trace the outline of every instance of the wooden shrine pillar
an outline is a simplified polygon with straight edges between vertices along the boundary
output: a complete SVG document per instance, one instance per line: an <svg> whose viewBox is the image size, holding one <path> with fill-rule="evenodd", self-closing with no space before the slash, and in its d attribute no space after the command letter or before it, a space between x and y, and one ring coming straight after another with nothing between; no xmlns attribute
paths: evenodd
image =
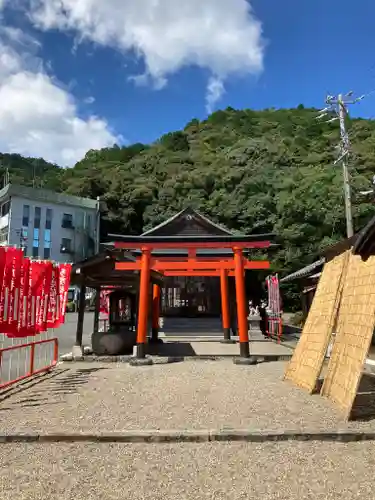
<svg viewBox="0 0 375 500"><path fill-rule="evenodd" d="M138 314L137 337L137 346L136 357L138 360L142 360L146 363L136 363L139 364L152 364L151 360L146 359L146 348L148 328L149 306L150 271L151 257L151 250L147 248L142 250L140 275L139 298Z"/></svg>
<svg viewBox="0 0 375 500"><path fill-rule="evenodd" d="M160 310L160 306L161 290L159 285L155 284L153 286L153 291L152 314L152 329L151 342L156 343L160 342L159 336L159 324Z"/></svg>
<svg viewBox="0 0 375 500"><path fill-rule="evenodd" d="M80 288L79 300L78 307L78 314L76 334L76 339L75 344L72 352L74 358L81 358L83 355L82 343L83 335L84 318L85 308L86 288L86 284L82 284Z"/></svg>
<svg viewBox="0 0 375 500"><path fill-rule="evenodd" d="M234 248L234 252L236 289L237 313L240 348L240 359L234 361L236 362L246 364L252 364L253 362L252 358L250 358L247 313L247 305L245 285L244 268L242 249Z"/></svg>
<svg viewBox="0 0 375 500"><path fill-rule="evenodd" d="M111 292L109 295L109 323L111 324L112 322L117 320L118 316L119 307L118 298L115 292Z"/></svg>
<svg viewBox="0 0 375 500"><path fill-rule="evenodd" d="M231 327L230 306L229 302L228 279L228 272L224 269L220 269L220 277L221 299L222 321L223 330L224 336L223 343L232 343L231 336Z"/></svg>
<svg viewBox="0 0 375 500"><path fill-rule="evenodd" d="M99 327L100 307L100 297L101 291L100 287L96 289L95 294L94 315L93 328L93 332L96 333L99 331Z"/></svg>
<svg viewBox="0 0 375 500"><path fill-rule="evenodd" d="M234 277L230 277L229 279L228 277L229 285L229 295L230 317L230 322L231 334L232 336L236 336L238 335L237 320L237 311L236 298L235 279Z"/></svg>
<svg viewBox="0 0 375 500"><path fill-rule="evenodd" d="M137 295L135 294L130 294L131 320L131 324L133 329L136 330L136 326L137 308Z"/></svg>

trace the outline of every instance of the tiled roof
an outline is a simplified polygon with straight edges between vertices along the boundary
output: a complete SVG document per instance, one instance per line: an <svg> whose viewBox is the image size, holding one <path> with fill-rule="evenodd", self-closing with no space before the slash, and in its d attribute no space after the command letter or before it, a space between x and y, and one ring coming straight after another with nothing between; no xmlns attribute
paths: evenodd
<svg viewBox="0 0 375 500"><path fill-rule="evenodd" d="M229 230L207 218L207 217L200 213L190 207L187 207L163 222L156 226L143 233L142 236L151 236L155 232L164 227L167 226L182 217L186 215L190 215L195 216L205 222L206 224L215 228L222 233L229 235L233 235Z"/></svg>
<svg viewBox="0 0 375 500"><path fill-rule="evenodd" d="M325 262L325 258L321 258L313 263L300 269L297 271L291 274L286 276L279 281L282 283L284 283L303 278L308 276L323 266Z"/></svg>

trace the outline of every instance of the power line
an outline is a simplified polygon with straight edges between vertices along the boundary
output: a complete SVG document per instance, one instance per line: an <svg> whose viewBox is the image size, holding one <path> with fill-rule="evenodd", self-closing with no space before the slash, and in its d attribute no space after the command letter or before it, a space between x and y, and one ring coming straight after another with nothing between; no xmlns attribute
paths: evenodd
<svg viewBox="0 0 375 500"><path fill-rule="evenodd" d="M341 140L338 147L339 151L339 157L334 163L335 165L340 162L342 163L343 173L344 195L347 235L348 239L354 235L351 195L350 180L348 166L348 159L351 152L351 145L348 133L346 127L346 123L349 117L348 106L356 103L365 98L365 95L353 99L353 93L352 91L344 95L340 94L336 96L328 95L326 99L326 108L322 110L317 118L320 119L326 117L330 117L327 121L327 123L331 123L337 121L340 123L340 130ZM331 117L333 112L334 117Z"/></svg>

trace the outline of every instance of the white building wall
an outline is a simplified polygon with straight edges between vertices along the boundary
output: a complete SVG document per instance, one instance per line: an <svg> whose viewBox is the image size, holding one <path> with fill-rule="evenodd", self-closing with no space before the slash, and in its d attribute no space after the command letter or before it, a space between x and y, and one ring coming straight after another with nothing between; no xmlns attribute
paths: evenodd
<svg viewBox="0 0 375 500"><path fill-rule="evenodd" d="M9 224L9 213L2 217L0 217L0 229L2 229L8 226Z"/></svg>
<svg viewBox="0 0 375 500"><path fill-rule="evenodd" d="M9 217L10 222L9 227L9 245L20 246L24 205L30 205L28 232L27 235L27 256L32 257L33 238L35 207L41 207L41 216L39 234L39 258L43 259L44 237L47 208L52 209L51 238L51 254L50 259L59 262L70 262L82 260L88 256L88 242L87 235L90 235L96 243L97 237L97 211L93 209L68 205L47 203L42 201L35 201L30 199L19 197L13 195L11 199L11 205ZM67 238L71 240L73 252L72 254L61 253L61 248L62 238ZM73 229L62 228L63 213L73 215Z"/></svg>

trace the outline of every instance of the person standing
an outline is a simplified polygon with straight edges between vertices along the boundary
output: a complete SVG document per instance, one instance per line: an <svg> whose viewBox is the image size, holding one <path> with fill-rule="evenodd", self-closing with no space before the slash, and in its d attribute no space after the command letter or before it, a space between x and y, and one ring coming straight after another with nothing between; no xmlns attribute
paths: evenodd
<svg viewBox="0 0 375 500"><path fill-rule="evenodd" d="M266 339L268 336L268 329L267 304L263 301L262 301L259 308L260 322L260 324L259 322L261 332Z"/></svg>

